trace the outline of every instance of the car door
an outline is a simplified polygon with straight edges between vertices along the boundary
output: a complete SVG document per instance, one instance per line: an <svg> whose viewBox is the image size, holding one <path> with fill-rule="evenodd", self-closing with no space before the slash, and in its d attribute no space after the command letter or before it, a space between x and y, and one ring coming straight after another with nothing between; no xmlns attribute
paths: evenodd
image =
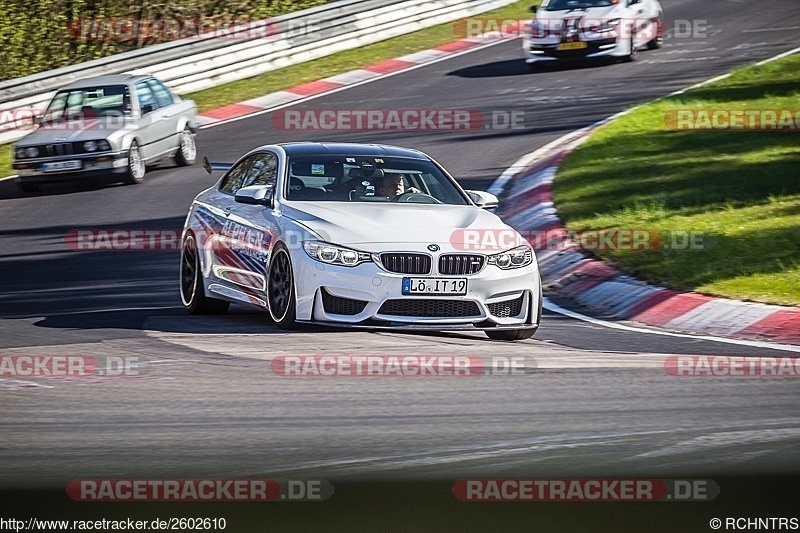
<svg viewBox="0 0 800 533"><path fill-rule="evenodd" d="M176 102L172 94L165 86L155 79L148 79L147 83L151 90L159 107L156 113L156 117L162 124L165 128L164 132L167 136L164 140L162 148L165 150L171 150L178 147L180 143L180 132L178 128L181 117L183 111L181 106Z"/></svg>
<svg viewBox="0 0 800 533"><path fill-rule="evenodd" d="M278 156L271 152L260 152L250 156L230 171L224 180L220 182L218 203L225 221L221 224L215 248L215 259L214 272L216 277L225 282L230 290L245 295L250 302L262 306L266 306L263 296L266 289L266 271L270 249L278 233L278 228L271 216L271 208L264 206L239 203L235 201L235 194L241 188L256 185L263 185L275 187L277 179Z"/></svg>
<svg viewBox="0 0 800 533"><path fill-rule="evenodd" d="M154 94L145 80L135 83L135 91L140 112L139 127L137 134L140 141L139 145L143 158L149 162L158 158L167 145L164 138L169 136L169 125L162 122L158 114L159 106Z"/></svg>

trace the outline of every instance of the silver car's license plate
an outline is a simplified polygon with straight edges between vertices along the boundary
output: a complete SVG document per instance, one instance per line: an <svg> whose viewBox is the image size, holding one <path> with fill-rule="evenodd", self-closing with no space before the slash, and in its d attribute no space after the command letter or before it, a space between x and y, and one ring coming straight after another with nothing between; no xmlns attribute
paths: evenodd
<svg viewBox="0 0 800 533"><path fill-rule="evenodd" d="M442 279L432 278L423 278L403 277L402 295L417 295L421 294L430 295L465 295L467 291L467 279L461 278Z"/></svg>
<svg viewBox="0 0 800 533"><path fill-rule="evenodd" d="M45 172L63 171L72 170L79 170L82 168L82 164L80 160L74 160L70 161L64 161L44 163L42 165L42 171Z"/></svg>

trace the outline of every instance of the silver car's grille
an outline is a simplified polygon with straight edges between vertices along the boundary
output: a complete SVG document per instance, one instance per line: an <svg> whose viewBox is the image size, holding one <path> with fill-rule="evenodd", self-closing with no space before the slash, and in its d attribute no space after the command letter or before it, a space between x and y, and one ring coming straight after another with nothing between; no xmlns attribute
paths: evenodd
<svg viewBox="0 0 800 533"><path fill-rule="evenodd" d="M393 273L426 275L430 273L432 264L431 257L425 254L415 253L384 253L380 255L381 262L384 268Z"/></svg>
<svg viewBox="0 0 800 533"><path fill-rule="evenodd" d="M470 317L480 317L481 313L479 307L474 301L456 300L432 299L409 298L407 299L395 299L387 300L381 307L378 314L383 315L409 317L451 318Z"/></svg>
<svg viewBox="0 0 800 533"><path fill-rule="evenodd" d="M45 146L46 154L49 156L56 156L73 155L73 145L70 143L59 143L57 144L49 144Z"/></svg>
<svg viewBox="0 0 800 533"><path fill-rule="evenodd" d="M486 260L485 256L474 254L445 254L439 257L438 269L440 274L445 275L470 275L478 273L483 269Z"/></svg>

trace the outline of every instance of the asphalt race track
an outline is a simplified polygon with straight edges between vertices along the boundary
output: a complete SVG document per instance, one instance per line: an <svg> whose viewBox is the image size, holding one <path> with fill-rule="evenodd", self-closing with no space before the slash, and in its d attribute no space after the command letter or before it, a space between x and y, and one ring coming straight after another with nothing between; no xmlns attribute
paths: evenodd
<svg viewBox="0 0 800 533"><path fill-rule="evenodd" d="M180 168L166 164L150 169L143 185L91 184L50 186L31 196L18 193L12 181L0 181L0 355L74 355L136 358L142 372L134 378L0 380L0 489L5 490L2 511L40 509L28 495L45 494L52 515L211 515L206 508L74 504L63 496L68 481L83 478L320 478L331 481L337 490L330 502L275 505L265 511L248 504L214 507L213 514L227 517L231 531L259 531L271 526L307 528L335 527L326 520L353 518L350 525L393 530L426 530L417 520L429 520L437 529L532 528L534 516L542 530L581 530L594 524L612 530L705 531L712 516L780 516L800 471L800 394L796 379L712 379L671 377L664 369L664 357L675 354L787 356L797 352L612 329L547 312L535 339L516 343L495 342L476 334L409 334L313 328L287 333L277 330L264 315L237 306L225 317L187 317L179 306L177 251L71 251L64 242L68 231L86 229L179 230L193 196L216 181L198 167ZM305 109L472 109L487 113L525 111L525 128L448 132L312 132L275 130L269 113L205 129L198 136L198 151L213 161L232 160L256 145L297 140L375 141L422 149L438 160L469 189L484 189L521 156L562 135L639 103L800 46L800 6L792 0L663 0L669 30L676 20L703 21L701 36L669 38L661 50L641 52L635 63L572 65L530 74L522 58L518 39L305 102ZM455 480L470 477L606 478L713 478L722 489L715 502L614 504L481 504L457 502L449 490ZM289 378L273 375L269 361L284 355L441 355L524 356L534 370L523 375L417 379Z"/></svg>

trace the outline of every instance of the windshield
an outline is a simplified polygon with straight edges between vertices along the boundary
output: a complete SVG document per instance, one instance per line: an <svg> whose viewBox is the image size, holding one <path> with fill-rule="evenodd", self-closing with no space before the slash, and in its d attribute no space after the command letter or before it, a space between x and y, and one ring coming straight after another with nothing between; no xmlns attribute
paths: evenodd
<svg viewBox="0 0 800 533"><path fill-rule="evenodd" d="M544 5L545 11L571 10L574 9L583 9L597 7L606 7L618 4L620 0L551 0Z"/></svg>
<svg viewBox="0 0 800 533"><path fill-rule="evenodd" d="M382 158L359 156L303 156L289 158L289 181L285 195L288 200L305 201L362 202L386 202L467 205L467 201L459 189L436 165L429 161L388 157Z"/></svg>
<svg viewBox="0 0 800 533"><path fill-rule="evenodd" d="M68 120L90 118L104 116L117 116L130 115L131 111L129 88L123 85L114 85L112 86L101 86L59 91L50 103L43 117L45 122L51 122L63 119Z"/></svg>

